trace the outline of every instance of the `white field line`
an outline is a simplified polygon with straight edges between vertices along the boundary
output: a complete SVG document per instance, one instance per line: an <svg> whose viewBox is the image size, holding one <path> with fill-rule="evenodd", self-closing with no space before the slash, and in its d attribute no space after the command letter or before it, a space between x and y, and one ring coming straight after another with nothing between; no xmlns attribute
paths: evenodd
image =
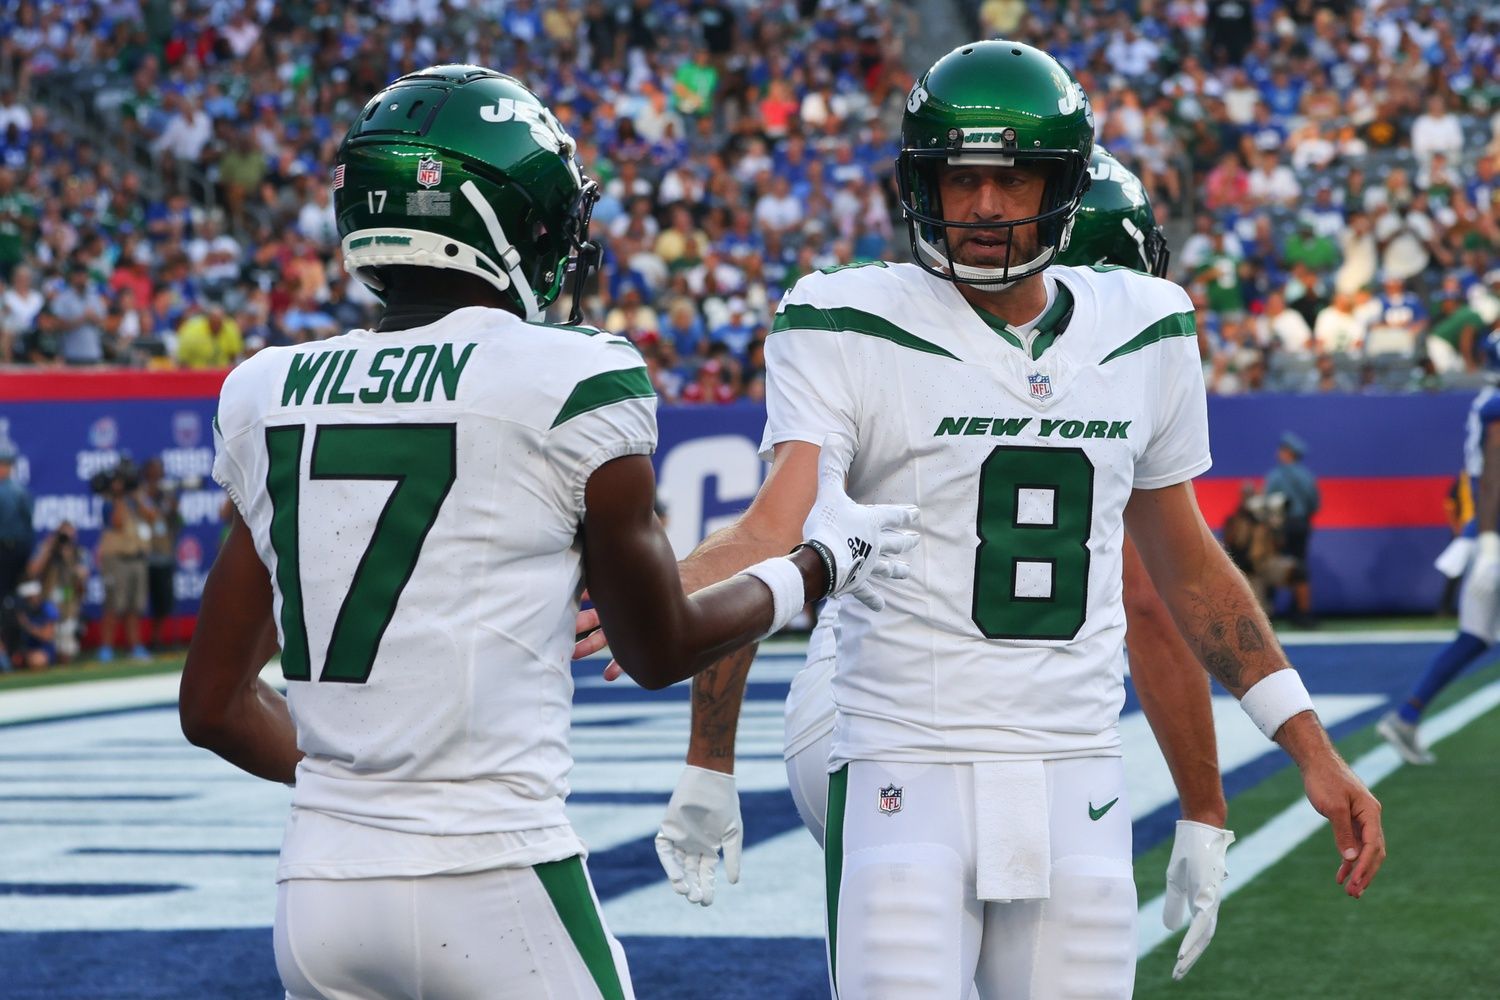
<svg viewBox="0 0 1500 1000"><path fill-rule="evenodd" d="M1309 836L1321 829L1327 822L1304 798L1300 799L1230 848L1226 863L1231 874L1223 889L1224 898L1244 887L1290 852ZM1423 723L1422 734L1429 745L1449 736L1500 704L1500 681L1494 681ZM1177 933L1166 929L1162 922L1164 896L1157 896L1141 906L1138 913L1138 956L1144 956ZM1358 758L1352 765L1355 773L1371 788L1402 766L1402 761L1392 747L1383 743ZM1330 844L1329 858L1332 869L1335 855Z"/></svg>

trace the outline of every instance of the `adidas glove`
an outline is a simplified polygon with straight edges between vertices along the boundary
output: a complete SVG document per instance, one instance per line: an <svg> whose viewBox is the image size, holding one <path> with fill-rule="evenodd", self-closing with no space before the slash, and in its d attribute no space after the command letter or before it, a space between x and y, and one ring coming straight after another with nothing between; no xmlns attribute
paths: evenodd
<svg viewBox="0 0 1500 1000"><path fill-rule="evenodd" d="M917 508L910 505L859 505L847 496L845 482L854 456L854 443L847 436L836 434L824 439L819 459L818 494L803 527L805 544L820 553L829 575L828 598L849 594L876 611L882 610L885 601L870 581L877 579L905 579L911 574L908 560L893 558L909 551L917 542L918 535L909 529L917 522Z"/></svg>

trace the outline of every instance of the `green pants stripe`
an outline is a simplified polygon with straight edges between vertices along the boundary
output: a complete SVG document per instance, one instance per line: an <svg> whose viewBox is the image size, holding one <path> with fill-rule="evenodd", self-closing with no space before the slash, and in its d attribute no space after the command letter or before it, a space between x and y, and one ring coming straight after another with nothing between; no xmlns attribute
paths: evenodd
<svg viewBox="0 0 1500 1000"><path fill-rule="evenodd" d="M843 855L843 831L847 786L847 764L829 776L829 790L826 813L825 856L828 958L832 987L837 997L837 919Z"/></svg>
<svg viewBox="0 0 1500 1000"><path fill-rule="evenodd" d="M533 869L544 888L569 935L605 1000L625 1000L625 995L599 912L580 858L576 856L564 860L535 865Z"/></svg>

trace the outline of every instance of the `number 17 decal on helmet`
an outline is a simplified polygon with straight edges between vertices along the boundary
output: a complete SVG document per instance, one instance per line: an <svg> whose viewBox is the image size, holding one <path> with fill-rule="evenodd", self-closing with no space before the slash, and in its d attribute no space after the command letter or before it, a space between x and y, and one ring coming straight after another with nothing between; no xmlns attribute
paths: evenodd
<svg viewBox="0 0 1500 1000"><path fill-rule="evenodd" d="M588 240L588 224L599 189L577 163L575 142L547 107L516 79L476 66L444 65L403 76L371 99L342 141L335 161L334 207L347 270L378 292L385 286L381 269L396 266L450 268L476 275L506 295L528 321L537 321L561 293L566 273L575 273L570 322L578 322L581 289L598 258L598 247Z"/></svg>

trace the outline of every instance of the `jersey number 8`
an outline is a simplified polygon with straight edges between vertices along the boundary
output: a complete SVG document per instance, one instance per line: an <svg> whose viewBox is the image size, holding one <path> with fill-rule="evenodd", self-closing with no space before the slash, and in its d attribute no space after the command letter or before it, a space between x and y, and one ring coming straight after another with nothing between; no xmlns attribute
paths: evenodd
<svg viewBox="0 0 1500 1000"><path fill-rule="evenodd" d="M1086 617L1092 511L1094 466L1082 449L1015 446L995 446L981 467L976 530L980 541L976 550L972 619L985 637L995 639L1072 640L1081 628Z"/></svg>

